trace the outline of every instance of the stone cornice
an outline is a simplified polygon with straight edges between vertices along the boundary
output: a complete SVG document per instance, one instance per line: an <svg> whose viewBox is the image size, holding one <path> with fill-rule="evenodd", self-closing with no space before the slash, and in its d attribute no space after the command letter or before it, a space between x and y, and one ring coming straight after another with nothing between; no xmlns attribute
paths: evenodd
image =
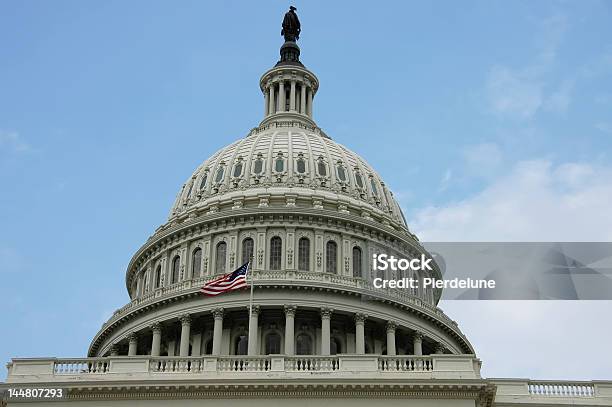
<svg viewBox="0 0 612 407"><path fill-rule="evenodd" d="M328 379L309 378L291 379L237 379L230 382L226 380L207 380L180 377L171 379L167 378L149 381L137 380L90 380L75 382L54 382L52 387L66 389L66 401L88 400L151 399L209 399L232 398L305 398L407 398L492 400L495 393L495 386L485 380L475 379L454 380L380 379L335 378L332 382ZM23 388L39 385L39 383L11 383L0 387ZM484 403L478 407L489 407L491 403Z"/></svg>

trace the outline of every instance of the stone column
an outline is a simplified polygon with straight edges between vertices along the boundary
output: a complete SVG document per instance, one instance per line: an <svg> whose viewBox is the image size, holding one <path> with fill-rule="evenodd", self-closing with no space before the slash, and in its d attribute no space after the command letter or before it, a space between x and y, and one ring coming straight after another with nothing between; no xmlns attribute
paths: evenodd
<svg viewBox="0 0 612 407"><path fill-rule="evenodd" d="M291 113L296 111L296 81L292 79L290 89L290 109Z"/></svg>
<svg viewBox="0 0 612 407"><path fill-rule="evenodd" d="M305 115L306 113L306 85L304 84L302 84L300 92L301 99L300 108L300 113Z"/></svg>
<svg viewBox="0 0 612 407"><path fill-rule="evenodd" d="M312 118L313 108L312 110L313 96L313 91L311 87L308 87L307 92L307 115L311 118Z"/></svg>
<svg viewBox="0 0 612 407"><path fill-rule="evenodd" d="M119 351L118 346L116 343L114 343L111 345L110 352L110 356L114 357L119 355Z"/></svg>
<svg viewBox="0 0 612 407"><path fill-rule="evenodd" d="M330 355L331 329L331 318L333 310L329 308L321 308L321 355L326 356Z"/></svg>
<svg viewBox="0 0 612 407"><path fill-rule="evenodd" d="M270 106L269 99L269 92L265 91L264 92L264 100L265 98L264 107L264 117L267 117L269 114L269 104Z"/></svg>
<svg viewBox="0 0 612 407"><path fill-rule="evenodd" d="M260 306L254 304L251 312L247 306L247 309L250 314L249 324L248 341L248 356L254 356L259 354L258 341L258 318L260 310Z"/></svg>
<svg viewBox="0 0 612 407"><path fill-rule="evenodd" d="M356 354L365 354L365 334L364 329L365 321L367 317L364 313L358 313L354 315L355 321L355 332L356 330L355 339L356 344L355 348Z"/></svg>
<svg viewBox="0 0 612 407"><path fill-rule="evenodd" d="M269 89L269 105L268 114L270 115L275 113L275 97L274 93L275 91L275 87L273 83L271 83Z"/></svg>
<svg viewBox="0 0 612 407"><path fill-rule="evenodd" d="M396 332L397 324L391 321L389 321L386 326L387 342L387 355L390 356L395 356L396 354Z"/></svg>
<svg viewBox="0 0 612 407"><path fill-rule="evenodd" d="M138 338L136 333L133 332L128 335L129 346L128 351L128 356L133 356L137 354L137 344Z"/></svg>
<svg viewBox="0 0 612 407"><path fill-rule="evenodd" d="M446 347L441 343L438 343L436 347L435 352L437 354L444 354L445 352Z"/></svg>
<svg viewBox="0 0 612 407"><path fill-rule="evenodd" d="M224 312L223 308L217 308L212 311L214 317L213 340L212 355L220 355L221 345L222 340L223 320L223 316Z"/></svg>
<svg viewBox="0 0 612 407"><path fill-rule="evenodd" d="M421 356L423 355L422 348L422 342L423 334L416 330L413 336L413 341L414 355L417 356Z"/></svg>
<svg viewBox="0 0 612 407"><path fill-rule="evenodd" d="M161 340L161 335L162 333L161 328L161 324L158 322L154 322L150 327L152 331L152 341L151 356L160 356Z"/></svg>
<svg viewBox="0 0 612 407"><path fill-rule="evenodd" d="M285 347L284 345L286 355L294 355L295 353L294 344L295 346L295 330L294 326L295 324L295 315L297 307L293 305L285 305L284 308L286 318L285 327Z"/></svg>
<svg viewBox="0 0 612 407"><path fill-rule="evenodd" d="M284 81L280 81L279 84L279 107L278 111L282 112L285 111L286 99L285 94Z"/></svg>
<svg viewBox="0 0 612 407"><path fill-rule="evenodd" d="M180 357L185 357L189 356L190 332L191 320L191 316L188 314L184 314L179 317L181 324L181 332L179 354Z"/></svg>

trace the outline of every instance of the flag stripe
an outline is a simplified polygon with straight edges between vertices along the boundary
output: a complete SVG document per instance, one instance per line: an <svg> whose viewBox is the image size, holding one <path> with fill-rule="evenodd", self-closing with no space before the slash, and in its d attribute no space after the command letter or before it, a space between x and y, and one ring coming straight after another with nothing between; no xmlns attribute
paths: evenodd
<svg viewBox="0 0 612 407"><path fill-rule="evenodd" d="M215 296L226 292L235 290L249 286L246 279L248 273L249 263L247 262L233 272L221 276L205 284L200 290L201 293L210 296Z"/></svg>

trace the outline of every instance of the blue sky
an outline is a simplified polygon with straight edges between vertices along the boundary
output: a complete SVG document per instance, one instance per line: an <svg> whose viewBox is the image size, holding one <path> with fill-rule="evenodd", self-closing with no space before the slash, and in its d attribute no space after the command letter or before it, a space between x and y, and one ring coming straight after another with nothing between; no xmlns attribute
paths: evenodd
<svg viewBox="0 0 612 407"><path fill-rule="evenodd" d="M278 60L281 19L288 2L104 1L0 1L0 249L1 309L0 361L29 356L81 356L103 321L128 300L123 275L131 255L166 218L177 191L196 166L221 147L243 136L262 119L263 104L258 77ZM331 137L364 156L380 172L402 204L412 227L423 240L612 240L612 157L612 1L339 2L295 1L304 28L300 41L303 62L317 74L322 84L315 100L315 120ZM575 379L612 378L612 350L574 371L562 356L577 343L612 334L600 321L612 312L612 303L503 304L455 302L442 307L463 326L484 361L484 375ZM517 340L535 344L520 365L511 351L501 354L492 343L516 347ZM484 329L475 312L490 319ZM546 326L550 336L538 335L537 327ZM574 315L572 327L564 320Z"/></svg>

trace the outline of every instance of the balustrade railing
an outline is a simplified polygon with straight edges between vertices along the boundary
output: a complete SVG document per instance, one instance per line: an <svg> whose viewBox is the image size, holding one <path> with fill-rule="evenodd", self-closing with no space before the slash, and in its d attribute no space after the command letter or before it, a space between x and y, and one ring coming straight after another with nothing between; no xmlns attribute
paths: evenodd
<svg viewBox="0 0 612 407"><path fill-rule="evenodd" d="M289 357L285 358L285 371L323 371L327 372L339 370L339 357L315 357L299 356L297 357Z"/></svg>
<svg viewBox="0 0 612 407"><path fill-rule="evenodd" d="M217 360L217 370L224 372L256 372L267 371L271 369L271 359L268 357L219 357Z"/></svg>
<svg viewBox="0 0 612 407"><path fill-rule="evenodd" d="M109 370L110 364L108 359L104 358L87 358L83 359L65 359L59 360L54 363L53 370L54 374L59 375L66 374L64 375L85 374L96 374L107 373Z"/></svg>
<svg viewBox="0 0 612 407"><path fill-rule="evenodd" d="M434 369L433 359L430 357L402 357L404 356L397 357L389 356L385 357L383 356L378 358L378 370L383 371L413 371L422 372L433 371Z"/></svg>
<svg viewBox="0 0 612 407"><path fill-rule="evenodd" d="M592 383L573 383L551 382L529 382L528 386L529 394L539 396L562 397L593 397L595 390Z"/></svg>

